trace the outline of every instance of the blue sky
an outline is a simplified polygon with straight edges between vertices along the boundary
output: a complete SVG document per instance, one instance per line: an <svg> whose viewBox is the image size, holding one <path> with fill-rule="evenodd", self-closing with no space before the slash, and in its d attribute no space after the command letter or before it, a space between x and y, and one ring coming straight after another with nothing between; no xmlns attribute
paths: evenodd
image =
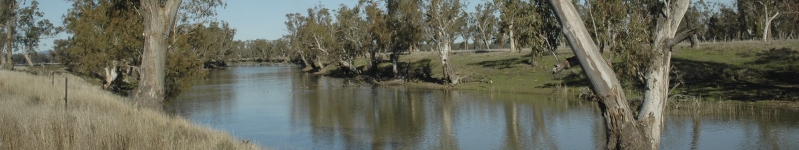
<svg viewBox="0 0 799 150"><path fill-rule="evenodd" d="M229 22L231 26L237 29L235 40L264 39L276 39L287 33L284 26L285 14L298 12L306 15L306 10L320 3L330 9L337 9L342 3L353 7L357 2L357 0L234 0L226 0L228 6L224 9L218 9L218 19ZM71 7L71 3L65 0L41 0L40 8L45 14L44 18L49 20L58 26L62 24L62 16ZM52 49L53 39L63 39L69 37L64 33L60 33L56 38L52 39L46 39L41 42L39 49L41 51ZM465 0L469 5L467 11L473 10L474 5L484 2L482 0ZM708 1L719 1L728 3L733 0L705 0Z"/></svg>

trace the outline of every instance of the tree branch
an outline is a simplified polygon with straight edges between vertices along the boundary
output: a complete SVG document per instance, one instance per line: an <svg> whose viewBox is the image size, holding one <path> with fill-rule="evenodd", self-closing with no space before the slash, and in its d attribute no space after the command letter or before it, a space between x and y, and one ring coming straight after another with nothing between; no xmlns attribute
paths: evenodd
<svg viewBox="0 0 799 150"><path fill-rule="evenodd" d="M696 28L690 28L682 31L676 35L671 39L666 42L666 47L669 49L673 48L672 47L688 38L696 32Z"/></svg>

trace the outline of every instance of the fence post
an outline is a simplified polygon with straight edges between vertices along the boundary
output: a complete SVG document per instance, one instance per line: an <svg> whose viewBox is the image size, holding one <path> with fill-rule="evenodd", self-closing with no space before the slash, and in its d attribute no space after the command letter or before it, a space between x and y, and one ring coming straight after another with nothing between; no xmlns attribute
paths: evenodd
<svg viewBox="0 0 799 150"><path fill-rule="evenodd" d="M65 104L65 110L67 109L68 103L68 79L69 78L65 77L65 94L64 98Z"/></svg>

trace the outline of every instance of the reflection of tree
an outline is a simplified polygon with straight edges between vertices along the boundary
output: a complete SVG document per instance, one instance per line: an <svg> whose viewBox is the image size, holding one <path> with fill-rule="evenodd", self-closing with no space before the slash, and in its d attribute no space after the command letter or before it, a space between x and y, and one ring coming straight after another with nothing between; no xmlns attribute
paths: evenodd
<svg viewBox="0 0 799 150"><path fill-rule="evenodd" d="M522 149L521 144L522 143L520 138L519 135L521 131L519 129L519 125L518 114L516 104L515 102L511 102L509 103L505 103L505 110L504 108L505 113L504 113L506 125L506 144L504 149Z"/></svg>
<svg viewBox="0 0 799 150"><path fill-rule="evenodd" d="M702 119L698 116L700 115L693 115L692 118L693 127L692 128L692 134L691 149L694 150L698 149L699 142L701 135L701 121Z"/></svg>
<svg viewBox="0 0 799 150"><path fill-rule="evenodd" d="M458 143L457 138L454 137L453 128L452 130L453 124L452 125L454 109L453 106L456 100L453 95L457 95L457 91L447 91L442 95L445 96L441 100L441 124L441 128L440 132L441 136L440 141L440 149L458 149Z"/></svg>
<svg viewBox="0 0 799 150"><path fill-rule="evenodd" d="M532 134L533 138L532 139L540 142L536 142L541 144L543 145L536 145L533 147L548 147L551 149L558 149L557 146L552 139L547 128L545 120L554 120L550 118L545 119L544 116L556 116L556 114L544 114L545 109L540 106L533 106L538 108L533 108L534 113L533 114L533 118L535 123ZM564 113L559 113L562 114Z"/></svg>
<svg viewBox="0 0 799 150"><path fill-rule="evenodd" d="M339 87L333 79L319 80L315 76L299 78L306 81L294 81L294 83L300 83L312 90L303 90L294 94L292 102L292 125L310 129L315 146L335 145L347 148L364 149L457 149L473 143L464 143L455 135L462 134L469 135L468 132L494 132L490 129L474 131L458 130L464 128L464 123L472 123L473 115L482 115L488 117L504 115L504 118L495 118L501 122L505 122L505 135L499 134L506 142L501 149L521 149L540 147L557 149L563 141L555 141L554 136L553 125L560 120L569 120L568 114L594 108L586 105L594 105L594 103L574 103L565 101L545 100L530 100L528 95L485 93L463 93L456 91L447 91L408 89L401 87ZM596 125L601 131L597 137L604 137L601 119L587 122Z"/></svg>
<svg viewBox="0 0 799 150"><path fill-rule="evenodd" d="M419 139L424 136L425 115L424 104L403 88L361 88L357 87L351 88L342 88L334 79L313 76L297 78L304 81L293 81L314 90L305 90L301 93L294 94L292 102L292 122L294 126L305 124L309 124L314 142L322 142L315 145L334 145L339 142L347 148L366 148L373 149L415 147L420 143Z"/></svg>

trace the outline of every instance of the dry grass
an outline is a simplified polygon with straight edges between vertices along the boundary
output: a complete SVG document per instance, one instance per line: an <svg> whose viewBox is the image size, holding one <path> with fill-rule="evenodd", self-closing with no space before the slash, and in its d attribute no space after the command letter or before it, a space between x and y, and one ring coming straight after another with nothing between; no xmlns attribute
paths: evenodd
<svg viewBox="0 0 799 150"><path fill-rule="evenodd" d="M149 110L139 110L121 97L102 90L97 86L89 84L78 77L69 74L55 75L56 82L52 84L50 76L38 76L25 73L8 71L0 71L0 149L259 149L254 145L245 143L235 139L225 133L199 127L184 119L166 115L160 112ZM65 77L69 79L69 97L68 108L64 108L64 81Z"/></svg>

